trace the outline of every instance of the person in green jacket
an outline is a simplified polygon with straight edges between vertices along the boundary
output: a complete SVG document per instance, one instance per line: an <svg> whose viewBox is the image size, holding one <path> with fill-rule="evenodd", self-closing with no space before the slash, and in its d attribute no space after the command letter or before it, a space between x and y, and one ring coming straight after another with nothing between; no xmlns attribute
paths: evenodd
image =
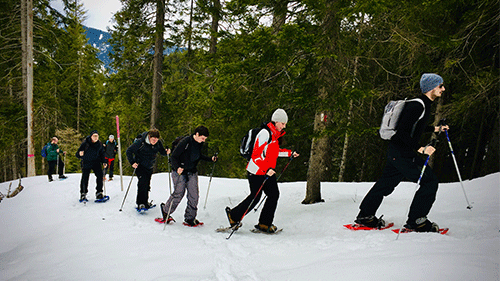
<svg viewBox="0 0 500 281"><path fill-rule="evenodd" d="M67 178L63 173L64 167L64 163L59 155L62 153L65 156L66 152L61 151L58 145L58 139L57 137L53 137L50 144L47 148L47 159L49 166L47 174L48 174L48 178L49 182L52 182L53 180L52 174L54 174L56 166L58 165L58 169L59 179L63 179Z"/></svg>

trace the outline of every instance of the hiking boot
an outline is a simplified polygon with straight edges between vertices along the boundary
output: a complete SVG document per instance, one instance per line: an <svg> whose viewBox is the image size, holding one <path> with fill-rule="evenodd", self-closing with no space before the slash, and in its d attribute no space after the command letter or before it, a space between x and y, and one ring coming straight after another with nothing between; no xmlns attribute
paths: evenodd
<svg viewBox="0 0 500 281"><path fill-rule="evenodd" d="M86 197L86 193L81 193L80 200L80 202L87 201L88 201Z"/></svg>
<svg viewBox="0 0 500 281"><path fill-rule="evenodd" d="M225 209L227 217L231 227L233 227L237 225L238 225L239 222L235 221L231 218L231 211L230 207L226 207Z"/></svg>
<svg viewBox="0 0 500 281"><path fill-rule="evenodd" d="M139 204L137 208L137 210L141 210L146 209L146 205L144 204Z"/></svg>
<svg viewBox="0 0 500 281"><path fill-rule="evenodd" d="M164 210L164 208L165 204L163 203L161 203L160 206L161 211L162 215L162 218L164 222L165 220L166 219L168 215Z"/></svg>
<svg viewBox="0 0 500 281"><path fill-rule="evenodd" d="M96 192L96 198L97 200L101 200L104 199L104 196L102 192L98 192L97 194Z"/></svg>
<svg viewBox="0 0 500 281"><path fill-rule="evenodd" d="M162 222L165 223L169 224L170 222L174 222L176 221L172 218L173 217L169 215L164 211L164 209L165 203L161 203L160 206L161 211L162 215ZM168 219L167 218L168 215Z"/></svg>
<svg viewBox="0 0 500 281"><path fill-rule="evenodd" d="M357 217L355 221L356 223L367 227L376 228L381 228L385 226L385 222L382 218L382 216L379 218L373 215L365 217Z"/></svg>
<svg viewBox="0 0 500 281"><path fill-rule="evenodd" d="M439 227L436 223L429 221L426 217L422 217L417 219L413 222L407 222L407 223L404 227L412 230L418 232L437 232L439 231Z"/></svg>
<svg viewBox="0 0 500 281"><path fill-rule="evenodd" d="M68 177L64 175L60 175L59 178L60 179L65 179Z"/></svg>
<svg viewBox="0 0 500 281"><path fill-rule="evenodd" d="M255 225L255 228L261 231L269 233L275 233L277 231L277 227L274 225L269 226L262 224L259 223L258 225Z"/></svg>
<svg viewBox="0 0 500 281"><path fill-rule="evenodd" d="M196 219L188 219L190 220L185 220L184 223L186 225L193 227L197 226L203 223L201 223L201 222Z"/></svg>
<svg viewBox="0 0 500 281"><path fill-rule="evenodd" d="M154 205L152 200L151 202L150 202L146 204L146 208L149 209L157 206L156 205L155 203Z"/></svg>
<svg viewBox="0 0 500 281"><path fill-rule="evenodd" d="M53 180L53 178L51 177L47 180L50 182L54 181Z"/></svg>

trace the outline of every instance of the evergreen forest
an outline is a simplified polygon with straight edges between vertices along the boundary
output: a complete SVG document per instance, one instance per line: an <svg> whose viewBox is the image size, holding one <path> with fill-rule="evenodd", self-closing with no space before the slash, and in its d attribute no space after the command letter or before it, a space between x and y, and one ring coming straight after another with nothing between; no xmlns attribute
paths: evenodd
<svg viewBox="0 0 500 281"><path fill-rule="evenodd" d="M219 153L213 176L244 179L246 160L239 155L240 140L247 131L269 121L274 109L283 108L288 114L289 120L281 146L300 152L300 157L292 161L279 181L307 181L308 188L318 188L320 181L368 182L377 180L385 163L387 143L377 135L384 107L391 100L420 96L419 80L423 73L436 73L444 77L446 92L433 105L434 125L444 118L450 127L449 135L463 179L471 179L500 171L499 116L499 40L500 4L498 0L411 0L405 1L385 0L121 0L123 6L114 16L110 42L112 49L112 70L104 68L96 55L98 50L88 44L83 26L86 16L85 7L77 0L64 0L65 16L53 9L49 0L27 0L33 2L33 134L36 175L47 174L47 164L39 152L52 136L59 136L61 148L66 152L66 173L80 173L80 164L74 153L91 130L98 130L102 143L111 134L117 136L115 119L119 115L124 174L131 175L132 169L126 160L125 151L137 135L151 128L160 129L162 142L169 146L176 137L191 133L201 124L210 129L210 135L204 147L204 155ZM27 99L23 79L23 41L25 8L24 1L0 0L0 180L5 181L27 176ZM423 146L433 137L439 140L431 165L441 182L459 181L445 135L429 135L421 139ZM158 156L156 172L167 172L170 168L166 157ZM200 174L211 175L213 165L202 161L199 166ZM277 169L278 174L289 160L280 158ZM320 195L313 196L307 202L320 202ZM165 50L173 48L177 51L166 54Z"/></svg>

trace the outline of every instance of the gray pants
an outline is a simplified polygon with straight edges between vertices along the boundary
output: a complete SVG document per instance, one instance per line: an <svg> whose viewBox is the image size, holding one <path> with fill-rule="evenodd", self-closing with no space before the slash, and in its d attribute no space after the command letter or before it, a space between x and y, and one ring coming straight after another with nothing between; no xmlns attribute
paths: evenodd
<svg viewBox="0 0 500 281"><path fill-rule="evenodd" d="M185 220L191 220L196 218L198 208L197 207L199 199L198 173L188 173L185 175L179 175L176 171L172 171L172 178L174 185L174 190L172 194L167 201L164 207L164 212L167 214L170 208L170 214L174 213L178 205L182 199L187 189L187 205L184 216Z"/></svg>

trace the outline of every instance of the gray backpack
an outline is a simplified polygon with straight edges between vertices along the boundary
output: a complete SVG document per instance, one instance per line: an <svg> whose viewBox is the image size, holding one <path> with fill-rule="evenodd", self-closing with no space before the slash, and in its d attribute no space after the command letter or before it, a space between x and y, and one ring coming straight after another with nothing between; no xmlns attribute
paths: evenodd
<svg viewBox="0 0 500 281"><path fill-rule="evenodd" d="M423 106L424 110L421 115L413 126L411 133L412 137L416 126L416 125L420 119L422 119L425 113L425 105L421 99L416 98L409 100L402 100L390 101L385 107L381 125L379 131L381 138L385 140L390 140L395 133L396 133L396 129L399 118L402 111L406 103L407 102L416 101L420 102Z"/></svg>

